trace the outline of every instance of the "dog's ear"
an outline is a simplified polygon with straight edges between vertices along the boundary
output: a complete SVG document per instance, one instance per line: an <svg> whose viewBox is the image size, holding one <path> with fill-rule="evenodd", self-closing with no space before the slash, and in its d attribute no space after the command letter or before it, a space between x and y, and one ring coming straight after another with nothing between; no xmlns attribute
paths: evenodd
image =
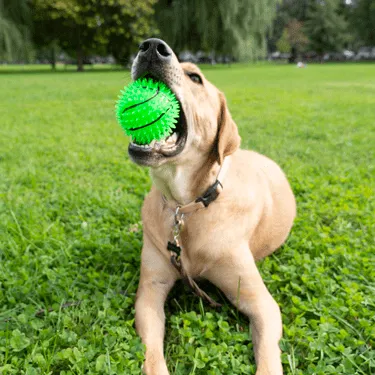
<svg viewBox="0 0 375 375"><path fill-rule="evenodd" d="M217 152L218 156L219 164L222 164L224 157L233 153L239 148L241 140L240 135L239 137L238 129L229 112L224 94L219 93L220 105L220 110L218 120L217 146Z"/></svg>

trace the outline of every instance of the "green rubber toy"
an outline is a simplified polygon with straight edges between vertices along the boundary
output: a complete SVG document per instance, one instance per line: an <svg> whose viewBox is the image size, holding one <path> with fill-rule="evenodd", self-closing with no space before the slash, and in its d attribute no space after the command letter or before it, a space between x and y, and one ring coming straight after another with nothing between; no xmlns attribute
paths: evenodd
<svg viewBox="0 0 375 375"><path fill-rule="evenodd" d="M141 78L129 84L129 85L122 90L116 105L116 116L119 123L127 134L132 137L133 142L142 145L150 144L154 140L158 141L167 138L173 131L179 118L180 105L172 91L162 82L154 80L150 78Z"/></svg>

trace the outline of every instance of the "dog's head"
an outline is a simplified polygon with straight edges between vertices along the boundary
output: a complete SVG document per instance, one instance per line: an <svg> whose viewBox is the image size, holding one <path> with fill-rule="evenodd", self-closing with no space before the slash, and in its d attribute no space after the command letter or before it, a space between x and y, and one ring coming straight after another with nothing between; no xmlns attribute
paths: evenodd
<svg viewBox="0 0 375 375"><path fill-rule="evenodd" d="M141 77L150 77L163 82L172 90L180 103L181 110L177 125L173 134L164 141L155 143L151 146L140 146L132 142L129 146L129 154L133 161L141 165L156 167L169 162L173 163L192 162L198 157L206 156L215 158L220 164L225 156L231 154L239 147L240 141L237 128L229 113L224 95L206 79L198 67L190 63L180 63L171 48L163 40L153 38L145 41L140 45L139 51L132 67L132 78L135 80Z"/></svg>

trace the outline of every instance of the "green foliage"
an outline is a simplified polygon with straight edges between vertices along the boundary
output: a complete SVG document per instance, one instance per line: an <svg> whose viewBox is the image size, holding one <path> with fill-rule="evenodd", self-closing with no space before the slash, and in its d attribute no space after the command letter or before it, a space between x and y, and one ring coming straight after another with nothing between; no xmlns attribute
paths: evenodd
<svg viewBox="0 0 375 375"><path fill-rule="evenodd" d="M255 372L255 368L254 361L251 355L252 346L249 341L249 330L237 324L235 328L230 327L227 314L206 312L202 315L193 311L191 312L181 313L177 316L171 316L171 324L172 328L177 334L176 340L169 345L169 356L172 361L180 362L180 358L187 357L187 360L178 365L178 374L187 374L189 373L205 375L228 374L247 374ZM220 342L216 339L220 337Z"/></svg>
<svg viewBox="0 0 375 375"><path fill-rule="evenodd" d="M0 349L0 374L131 374L139 374L144 350L134 330L134 304L139 275L140 250L142 243L140 212L142 201L150 186L148 171L131 163L126 155L128 142L113 115L113 103L120 87L131 79L122 72L95 72L79 75L73 72L40 74L34 72L20 74L16 72L0 75L0 119ZM375 253L373 216L375 209L374 191L375 129L373 119L375 115L375 66L370 64L350 65L309 65L307 69L258 64L234 66L230 69L219 66L203 69L206 76L226 94L231 112L239 128L243 148L251 148L269 156L280 164L288 176L298 202L298 215L288 242L275 254L257 264L267 286L282 309L284 328L282 344L285 375L367 375L375 373L375 321L374 317ZM166 336L165 349L171 375L253 374L255 367L247 318L238 313L213 286L201 285L224 307L218 312L201 303L178 282L166 302Z"/></svg>
<svg viewBox="0 0 375 375"><path fill-rule="evenodd" d="M307 20L305 24L306 33L310 42L310 48L322 56L326 52L340 50L344 45L347 39L347 24L343 16L338 13L339 0L326 0L324 1L312 1L307 13Z"/></svg>
<svg viewBox="0 0 375 375"><path fill-rule="evenodd" d="M0 61L13 61L17 59L22 59L27 60L31 51L30 36L30 11L27 0L0 0Z"/></svg>
<svg viewBox="0 0 375 375"><path fill-rule="evenodd" d="M288 30L285 28L283 32L281 37L276 44L277 50L283 53L289 53L291 50L291 46L289 42L288 34Z"/></svg>
<svg viewBox="0 0 375 375"><path fill-rule="evenodd" d="M291 19L284 30L282 36L276 44L277 50L281 52L291 52L291 56L289 58L289 62L295 62L299 54L304 51L308 43L308 39L303 31L303 23L295 19Z"/></svg>
<svg viewBox="0 0 375 375"><path fill-rule="evenodd" d="M287 26L287 33L289 42L294 49L298 52L299 52L303 51L306 47L309 41L306 35L304 34L303 29L303 23L295 19L291 19Z"/></svg>
<svg viewBox="0 0 375 375"><path fill-rule="evenodd" d="M32 0L32 6L34 11L35 29L34 39L41 45L50 45L56 43L72 55L76 56L81 69L84 56L94 53L101 55L112 54L120 62L126 65L130 54L142 39L156 31L152 22L153 8L156 0L114 0L110 1L104 0L66 0L62 1L48 0Z"/></svg>
<svg viewBox="0 0 375 375"><path fill-rule="evenodd" d="M254 1L246 0L221 0L214 3L210 0L159 0L156 10L156 18L158 22L158 26L163 36L175 50L180 51L186 48L193 51L203 50L220 54L231 55L238 59L254 59L265 56L266 48L265 38L275 16L276 12L276 5L281 1L277 0L258 0Z"/></svg>
<svg viewBox="0 0 375 375"><path fill-rule="evenodd" d="M367 46L375 46L375 2L372 0L357 0L353 2L350 13L349 18L354 27L362 45Z"/></svg>
<svg viewBox="0 0 375 375"><path fill-rule="evenodd" d="M276 43L281 37L284 30L291 21L292 20L296 20L299 22L303 23L306 19L307 12L309 4L312 0L283 0L278 7L276 15L273 22L272 31L269 36L268 40L271 51L276 47Z"/></svg>
<svg viewBox="0 0 375 375"><path fill-rule="evenodd" d="M142 40L158 33L154 20L154 6L157 0L118 0L113 6L107 7L106 12L107 16L103 22L103 28L106 28L105 35L107 42L107 51L113 55L120 64L127 65L131 53L137 52L137 47Z"/></svg>
<svg viewBox="0 0 375 375"><path fill-rule="evenodd" d="M297 1L293 0L283 0L282 4L278 10L278 14L283 14L285 15L287 19L287 23L288 23L290 19L296 19L302 22L306 20L307 16L308 9L310 4L316 0L301 0Z"/></svg>

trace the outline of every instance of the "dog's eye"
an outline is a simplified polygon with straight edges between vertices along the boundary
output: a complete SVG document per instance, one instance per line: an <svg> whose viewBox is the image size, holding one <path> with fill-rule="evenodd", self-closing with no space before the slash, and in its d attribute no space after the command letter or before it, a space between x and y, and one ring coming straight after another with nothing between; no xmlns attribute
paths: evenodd
<svg viewBox="0 0 375 375"><path fill-rule="evenodd" d="M194 73L187 73L187 74L192 81L198 84L202 84L203 83L201 78L198 74Z"/></svg>

